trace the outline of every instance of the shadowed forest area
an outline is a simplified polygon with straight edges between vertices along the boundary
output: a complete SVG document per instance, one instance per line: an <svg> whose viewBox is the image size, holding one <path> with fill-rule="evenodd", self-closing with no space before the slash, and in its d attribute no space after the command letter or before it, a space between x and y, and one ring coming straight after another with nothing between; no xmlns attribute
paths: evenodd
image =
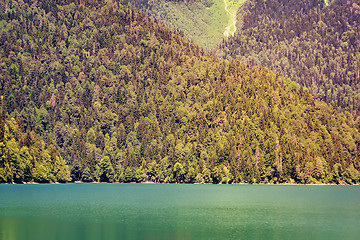
<svg viewBox="0 0 360 240"><path fill-rule="evenodd" d="M270 1L256 0L249 0L238 10L243 17L243 27L235 36L222 43L215 51L217 55L226 59L236 59L252 65L264 66L306 87L317 98L356 116L360 114L360 35L360 4L359 0L345 1L333 1L326 7L323 1L314 0L300 1L294 1L274 0Z"/></svg>

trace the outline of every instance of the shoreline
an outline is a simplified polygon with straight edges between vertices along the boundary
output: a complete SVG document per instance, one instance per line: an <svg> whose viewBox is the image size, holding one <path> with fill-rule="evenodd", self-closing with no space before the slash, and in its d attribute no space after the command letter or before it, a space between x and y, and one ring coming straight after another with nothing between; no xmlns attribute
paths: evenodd
<svg viewBox="0 0 360 240"><path fill-rule="evenodd" d="M36 182L26 182L18 183L14 182L8 183L0 183L0 185L43 185L50 184L48 185L56 184L54 185L71 184L99 184L103 183L114 184L173 184L180 185L178 184L189 185L262 185L283 186L297 186L295 185L302 186L359 186L360 184L360 183L354 184L347 184L343 183L339 184L333 183L312 183L308 184L300 183L235 183L225 184L221 183L217 184L213 183L171 183L153 182L151 181L139 182L111 182L113 183L107 182L91 182L76 181L72 182L66 182L62 183L58 182L40 183Z"/></svg>

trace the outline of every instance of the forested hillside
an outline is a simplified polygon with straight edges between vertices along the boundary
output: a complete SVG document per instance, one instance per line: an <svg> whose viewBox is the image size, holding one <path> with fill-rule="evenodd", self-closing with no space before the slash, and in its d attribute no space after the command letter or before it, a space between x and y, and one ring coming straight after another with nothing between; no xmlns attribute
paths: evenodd
<svg viewBox="0 0 360 240"><path fill-rule="evenodd" d="M3 96L0 96L0 178L0 182L14 182L18 183L27 182L66 182L70 180L70 172L63 159L60 155L56 148L52 145L45 143L41 137L33 131L23 132L15 119L11 118L6 119L4 105Z"/></svg>
<svg viewBox="0 0 360 240"><path fill-rule="evenodd" d="M136 10L126 1L99 1L41 0L37 2L4 0L0 4L0 92L4 99L0 136L6 147L1 147L7 151L12 147L15 154L1 152L0 165L1 182L15 181L14 172L19 169L17 154L24 158L24 162L34 159L47 168L46 161L63 158L70 169L72 181L139 182L144 181L190 183L289 182L306 183L358 183L360 175L360 118L354 119L350 113L344 114L320 101L315 100L308 90L289 80L262 67L252 67L237 61L217 60L198 46L190 43L184 38ZM55 170L49 170L51 177L46 181L62 181L68 178L57 175ZM31 175L21 175L21 181L40 181L31 170ZM42 148L25 143L29 136L34 143L41 142ZM40 151L46 152L51 157L37 157Z"/></svg>
<svg viewBox="0 0 360 240"><path fill-rule="evenodd" d="M251 0L246 3L241 11L245 11L242 31L223 43L217 50L217 55L229 59L237 59L242 62L266 67L288 77L309 89L318 99L339 107L344 111L348 111L356 116L360 115L360 28L360 1L356 0L346 1L334 1L327 7L320 1L291 1L275 0L265 2L261 0ZM301 11L294 11L292 7L300 4L304 4Z"/></svg>
<svg viewBox="0 0 360 240"><path fill-rule="evenodd" d="M296 16L306 15L307 14L324 8L326 4L324 0L248 0L241 7L239 10L239 13L243 19L243 24L242 28L245 29L251 27L256 27L270 20L270 19L275 20L290 19ZM327 1L331 3L331 0Z"/></svg>

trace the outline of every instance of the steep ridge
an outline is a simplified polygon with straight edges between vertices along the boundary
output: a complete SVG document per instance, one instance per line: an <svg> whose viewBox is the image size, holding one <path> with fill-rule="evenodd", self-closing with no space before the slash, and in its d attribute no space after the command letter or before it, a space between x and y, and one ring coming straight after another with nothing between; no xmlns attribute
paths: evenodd
<svg viewBox="0 0 360 240"><path fill-rule="evenodd" d="M360 119L354 120L350 114L343 114L322 102L317 101L306 89L283 77L262 67L251 67L236 61L218 60L184 38L136 10L127 1L71 1L39 0L36 5L31 1L22 2L7 0L0 3L0 39L1 72L0 91L5 100L6 118L4 126L15 119L20 129L19 134L26 132L42 136L44 142L54 145L71 169L72 181L131 182L152 181L156 182L201 183L273 183L277 182L300 183L359 183ZM9 172L5 167L3 151L0 160L0 172ZM7 161L11 163L15 161L11 154ZM13 170L17 170L17 165L11 164Z"/></svg>

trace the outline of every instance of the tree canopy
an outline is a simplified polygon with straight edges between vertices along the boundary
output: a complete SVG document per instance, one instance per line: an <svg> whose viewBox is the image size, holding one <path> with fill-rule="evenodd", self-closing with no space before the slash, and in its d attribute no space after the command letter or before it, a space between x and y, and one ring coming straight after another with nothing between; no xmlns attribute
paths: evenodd
<svg viewBox="0 0 360 240"><path fill-rule="evenodd" d="M238 14L242 17L243 28L235 36L222 43L215 51L217 55L226 59L236 59L242 62L254 65L264 66L306 87L318 99L340 108L343 112L348 111L355 116L360 116L360 73L359 69L360 63L360 47L359 43L360 35L360 1L356 0L346 1L333 1L328 7L324 6L324 1L312 0L293 1L277 0L268 1L258 0L249 0L242 7Z"/></svg>

